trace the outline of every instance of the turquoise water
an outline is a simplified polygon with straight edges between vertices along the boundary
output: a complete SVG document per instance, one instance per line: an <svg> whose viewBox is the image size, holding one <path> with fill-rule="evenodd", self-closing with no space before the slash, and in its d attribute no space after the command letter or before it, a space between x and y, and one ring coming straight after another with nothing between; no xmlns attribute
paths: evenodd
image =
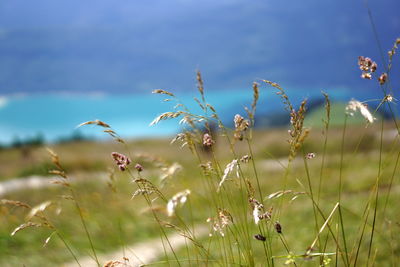
<svg viewBox="0 0 400 267"><path fill-rule="evenodd" d="M122 137L150 137L172 135L179 131L179 119L168 121L162 121L158 125L149 127L149 123L158 115L167 111L172 111L176 103L172 102L164 102L165 95L146 94L110 95L81 95L51 94L45 95L0 97L0 143L9 143L17 137L23 140L40 134L48 141L55 141L62 137L69 137L76 131L76 126L85 121L99 119L110 124ZM245 115L244 106L250 106L253 95L251 88L244 90L218 91L207 91L207 102L213 105L225 120L230 120L234 114L239 113ZM260 93L260 101L258 107L258 112L265 113L278 109L283 110L278 96L275 95L276 90L268 90L263 89ZM197 95L196 91L186 92L179 95L179 99L195 112L201 111L192 97ZM98 138L106 137L99 128L87 126L79 129L81 134ZM305 97L313 98L320 95L320 91L316 89L314 94L304 95L305 90L294 90L289 94L294 99L301 100ZM331 90L336 97L342 97L346 95L346 90L337 90Z"/></svg>

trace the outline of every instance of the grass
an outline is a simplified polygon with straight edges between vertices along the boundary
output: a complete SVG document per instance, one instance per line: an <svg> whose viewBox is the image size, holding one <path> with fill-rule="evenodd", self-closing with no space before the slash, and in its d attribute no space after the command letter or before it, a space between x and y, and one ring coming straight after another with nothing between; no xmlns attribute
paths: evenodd
<svg viewBox="0 0 400 267"><path fill-rule="evenodd" d="M131 194L136 190L126 173L118 174L117 194L113 193L104 181L96 181L96 177L86 177L87 181L76 184L76 189L79 194L81 203L96 250L101 254L121 245L121 234L126 245L158 235L157 226L149 213L140 213L146 207L145 200L138 198L131 200ZM379 144L376 125L367 128L354 126L348 129L348 140L344 154L342 202L346 225L347 240L352 241L359 237L358 229L362 220L364 204L369 201L371 187L375 182L379 151L373 147ZM1 251L2 266L13 266L22 264L48 266L72 260L61 241L54 237L44 249L41 245L51 232L44 229L28 229L12 237L8 234L20 223L25 213L15 208L2 206ZM205 219L213 215L212 209L208 209L206 204L207 192L201 189L204 185L197 164L193 164L188 151L175 145L170 145L168 140L149 140L130 143L136 153L141 154L157 147L156 153L171 163L179 160L183 167L182 172L170 180L164 188L169 196L186 188L191 188L193 192L190 196L192 213L185 206L177 210L183 217L190 220L192 215L194 223L204 224ZM78 256L88 255L90 249L72 203L59 197L65 193L65 189L56 187L32 192L18 192L4 198L18 199L34 205L53 198L62 209L60 215L55 215L56 205L48 211ZM315 236L312 209L309 198L302 194L295 201L290 201L292 195L286 195L279 219L287 242L293 253L303 254ZM275 167L270 169L271 162L276 162L268 152L273 145L275 154L279 155L288 149L285 134L286 130L253 132L254 139L260 141L254 151L256 165L264 197L281 189L281 183L285 170L278 163L272 163ZM324 170L324 180L320 206L327 215L336 201L340 159L340 151L336 148L340 142L340 130L332 129L329 137L327 157ZM378 230L376 246L380 248L376 261L383 264L390 264L392 256L390 251L399 249L398 240L391 238L399 231L394 223L398 217L395 204L399 193L395 186L388 201L385 218L393 218L390 232ZM105 151L97 157L104 157L104 172L112 163L108 151L117 150L114 143L83 143L52 147L65 157L65 162L87 159L97 151ZM314 150L323 140L319 131L310 135L304 146L307 151L315 151L317 157L308 161L309 171L315 191L317 188L322 149ZM396 158L393 154L399 147L392 147L392 139L386 139L382 157L387 158L387 164L383 172L380 189L383 203L387 193ZM303 185L307 184L306 174L302 160L299 158L292 163L292 171L288 178L287 188L296 191L308 191L295 180L298 179ZM288 255L281 243L278 234L272 232L270 239L276 255ZM156 183L159 171L148 163L141 161L145 168L143 174ZM254 250L255 261L264 259L262 242L252 238L251 245ZM353 153L355 145L361 136L369 136L370 145L363 148L363 153ZM230 159L230 151L217 147L216 154L223 167ZM248 220L251 236L257 234L259 230L254 226L249 213ZM279 199L266 200L265 207L279 205ZM178 251L179 258L187 259L187 248ZM247 147L241 143L237 145L238 154L242 155ZM219 246L217 239L222 239L215 234L210 246ZM364 266L367 255L363 255L358 265ZM219 250L215 248L213 258L220 258ZM316 260L303 262L309 266L315 266ZM251 169L247 164L242 171L251 174ZM229 180L226 185L236 187L235 180ZM216 147L221 146L225 141L217 139ZM72 156L76 150L82 151L77 158ZM277 264L288 260L276 258ZM381 218L381 224L386 227L388 223ZM366 229L371 230L370 217ZM202 237L205 243L209 242L208 237ZM395 127L388 122L387 129ZM176 219L172 219L171 223L180 223ZM119 223L124 233L119 233ZM170 220L164 213L164 220ZM323 238L327 238L324 231Z"/></svg>
<svg viewBox="0 0 400 267"><path fill-rule="evenodd" d="M213 106L207 102L202 77L197 73L199 97L196 101L203 112L199 114L192 114L173 93L162 90L154 92L176 102L176 108L159 116L152 124L179 117L183 126L173 145L166 139L143 140L129 142L121 139L112 127L99 120L86 122L81 126L94 125L117 141L104 143L84 142L52 146L50 153L52 174L58 175L58 187L11 193L3 198L22 201L27 204L3 200L1 208L0 249L0 266L52 266L75 260L78 264L82 256L90 256L98 266L104 265L98 259L98 255L152 237L160 237L163 242L164 257L150 265L177 266L280 266L284 264L298 266L395 266L399 259L399 217L396 204L400 194L398 176L398 166L400 146L398 122L393 113L391 120L373 119L378 109L370 113L362 102L351 101L345 110L326 99L325 113L314 113L308 122L306 100L298 107L292 106L289 98L279 84L265 80L263 84L276 91L286 107L291 121L287 129L255 131L253 127L259 92L259 84L253 83L253 102L242 112L234 117L235 126L231 130L223 124ZM44 148L34 148L28 152L20 150L0 151L4 173L2 178L43 173L50 165ZM173 248L169 238L169 233L179 233L187 239L184 248ZM374 63L363 57L359 63L365 76L370 77ZM384 94L377 107L392 105L384 83L380 82ZM196 235L192 230L197 225L208 225L211 235ZM353 123L350 112L363 114L364 124ZM106 172L111 167L111 174L106 182L94 173L101 171ZM313 129L307 127L309 122L317 121L317 115L323 123ZM85 175L85 179L71 180L70 175ZM21 230L14 235L9 234L23 222ZM51 205L43 204L51 199ZM217 131L210 125L217 125Z"/></svg>

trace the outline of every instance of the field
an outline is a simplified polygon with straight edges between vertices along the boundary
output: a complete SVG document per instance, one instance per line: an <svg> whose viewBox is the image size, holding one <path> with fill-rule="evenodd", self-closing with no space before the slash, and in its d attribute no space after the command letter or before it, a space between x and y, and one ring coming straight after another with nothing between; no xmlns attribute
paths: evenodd
<svg viewBox="0 0 400 267"><path fill-rule="evenodd" d="M95 258L153 238L163 240L164 253L155 261L145 265L169 266L281 266L285 264L297 266L396 266L400 256L398 203L400 192L397 168L400 148L397 121L378 119L372 123L352 124L353 118L343 110L343 122L329 126L329 114L312 115L304 124L315 125L311 129L303 126L305 110L290 113L293 123L286 128L266 130L253 130L251 117L257 103L253 103L253 109L249 112L248 130L237 117L234 130L220 125L218 131L207 128L196 128L203 117L187 113L180 114L191 128L185 136L179 136L184 145L178 141L171 145L171 138L121 141L112 128L98 121L90 122L113 137L108 141L100 142L81 141L49 146L51 151L42 146L0 150L1 179L3 183L11 178L38 175L58 184L34 189L22 189L2 195L0 238L0 266L69 266L89 255L93 264L103 266L105 262L97 262ZM175 233L186 237L185 246L169 246L169 237ZM110 258L109 266L129 266L133 259ZM123 158L112 159L111 152L118 152L130 158L130 164ZM29 223L14 235L10 235L19 224ZM203 106L205 111L214 114L212 107ZM201 227L208 229L205 234L200 232ZM297 132L291 136L287 129ZM123 166L121 171L115 162Z"/></svg>

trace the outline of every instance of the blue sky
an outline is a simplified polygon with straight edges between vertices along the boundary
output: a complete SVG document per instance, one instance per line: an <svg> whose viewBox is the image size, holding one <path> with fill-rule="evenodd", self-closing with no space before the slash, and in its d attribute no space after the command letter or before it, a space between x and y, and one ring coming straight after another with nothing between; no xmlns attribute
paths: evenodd
<svg viewBox="0 0 400 267"><path fill-rule="evenodd" d="M30 1L9 0L0 2L0 94L32 94L52 92L89 93L117 93L148 92L155 88L162 88L181 91L192 90L195 84L195 70L200 68L209 89L238 89L250 86L254 80L267 79L278 81L287 87L321 89L325 87L350 87L356 90L374 90L375 84L360 79L356 63L359 55L371 56L381 66L381 61L363 0L346 1L342 0L289 0L285 1L259 0L250 1L240 0L199 1L187 0L112 1L108 0L68 1L46 0ZM374 0L370 4L385 54L400 34L400 2L395 0ZM394 68L394 73L400 73Z"/></svg>

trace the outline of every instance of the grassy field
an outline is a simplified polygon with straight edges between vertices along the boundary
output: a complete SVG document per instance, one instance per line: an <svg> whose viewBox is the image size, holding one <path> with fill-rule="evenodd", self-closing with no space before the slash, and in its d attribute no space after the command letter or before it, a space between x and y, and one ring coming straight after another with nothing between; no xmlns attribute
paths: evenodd
<svg viewBox="0 0 400 267"><path fill-rule="evenodd" d="M80 210L97 254L106 253L129 244L160 236L160 224L166 233L175 232L179 229L189 229L193 225L209 225L205 219L218 216L219 209L227 209L234 220L224 228L224 237L210 228L213 237L203 236L195 237L202 246L190 244L175 252L176 258L170 254L158 263L165 266L234 265L281 266L285 263L306 266L332 265L345 266L356 263L357 267L374 263L380 266L394 266L399 259L399 216L396 205L400 196L397 166L398 154L400 150L398 135L392 134L396 126L391 122L378 121L371 125L348 126L343 136L343 127L329 129L327 136L322 128L314 127L294 159L287 163L289 147L287 129L255 131L251 142L253 161L241 164L240 178L230 175L219 193L210 192L211 188L216 191L223 169L234 158L225 137L214 138L213 153L203 151L201 146L197 146L195 156L187 147L181 148L179 144L170 144L170 139L162 139L131 141L124 145L114 141L98 143L84 142L55 145L50 148L59 155L61 164L69 176L80 176L71 186L74 193L72 201L70 187L62 186L10 193L2 198L22 201L34 206L50 200L53 204L42 212L61 236L53 235L47 245L42 247L46 239L55 229L29 227L11 237L11 232L28 218L29 209L6 204L0 207L0 266L57 266L74 260L65 245L65 241L77 258L93 254L79 212ZM14 149L0 151L2 179L30 175L42 175L55 168L44 146L30 149L28 156L25 151ZM146 196L138 196L132 199L132 195L139 187L131 180L138 175L133 167L138 162L145 168L140 174L159 188L166 200L159 197L149 207ZM249 193L263 203L266 210L271 208L272 218L257 225L253 222L252 209L248 202ZM189 202L182 207L178 207L174 216L168 217L166 211L166 201L175 194L186 189L190 189ZM130 156L132 160L132 172L119 172L110 155L114 150ZM248 144L243 140L232 145L237 159L249 153ZM108 172L110 168L115 172L114 180L105 181L98 178L98 172ZM214 163L214 173L207 175L199 165L210 161ZM327 253L314 257L304 255L317 236L316 243L310 253ZM178 162L182 169L172 175L167 169ZM255 188L253 193L246 192L243 181L247 181ZM289 190L282 197L267 198L280 190ZM265 242L257 240L252 236L263 233L266 238ZM278 234L274 225L278 220L283 232ZM315 158L305 159L306 153L315 153ZM173 224L176 228L165 228L166 222ZM333 210L332 216L323 228L324 222ZM328 142L324 153L324 142L326 137ZM257 170L258 183L253 171ZM168 176L161 182L160 176ZM258 196L261 191L263 200ZM76 209L75 200L80 209ZM155 198L155 194L147 196Z"/></svg>

